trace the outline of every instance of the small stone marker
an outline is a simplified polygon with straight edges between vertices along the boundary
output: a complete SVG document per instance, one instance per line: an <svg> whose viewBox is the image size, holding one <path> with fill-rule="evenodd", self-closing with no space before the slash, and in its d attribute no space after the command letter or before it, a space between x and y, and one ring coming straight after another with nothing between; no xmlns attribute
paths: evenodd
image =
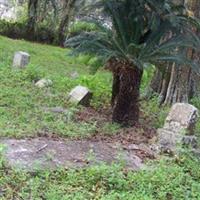
<svg viewBox="0 0 200 200"><path fill-rule="evenodd" d="M70 76L72 79L76 79L80 77L79 76L78 72L75 71L71 73Z"/></svg>
<svg viewBox="0 0 200 200"><path fill-rule="evenodd" d="M164 126L162 129L158 129L158 140L159 150L162 152L172 153L177 152L178 145L186 144L188 143L192 143L193 140L190 141L189 137L192 137L193 132L198 116L198 109L193 106L189 104L183 103L177 103L175 104L174 104L167 118ZM184 133L185 134L189 134L190 136L185 137Z"/></svg>
<svg viewBox="0 0 200 200"><path fill-rule="evenodd" d="M73 103L84 105L84 106L88 106L90 103L91 97L92 99L92 94L88 88L81 86L77 86L70 92L69 97L69 101Z"/></svg>
<svg viewBox="0 0 200 200"><path fill-rule="evenodd" d="M49 87L52 86L53 82L49 79L42 79L38 81L35 85L36 86L39 88Z"/></svg>
<svg viewBox="0 0 200 200"><path fill-rule="evenodd" d="M43 110L46 112L59 113L67 113L68 111L68 110L61 107L53 107L51 108L47 107L43 107Z"/></svg>
<svg viewBox="0 0 200 200"><path fill-rule="evenodd" d="M25 52L19 51L20 52L16 52L14 56L13 63L13 67L16 68L22 69L26 67L26 64L27 66L30 60L30 56L29 54Z"/></svg>

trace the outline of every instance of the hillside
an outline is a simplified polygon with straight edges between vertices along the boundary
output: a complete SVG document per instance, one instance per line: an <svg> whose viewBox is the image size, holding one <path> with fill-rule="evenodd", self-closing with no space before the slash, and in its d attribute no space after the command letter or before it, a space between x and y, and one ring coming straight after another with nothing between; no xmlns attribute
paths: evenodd
<svg viewBox="0 0 200 200"><path fill-rule="evenodd" d="M64 140L73 147L70 153L70 147L63 154L67 157L82 153L81 144L85 144L84 149L92 144L95 149L105 151L106 159L112 157L112 153L117 149L117 145L121 145L120 152L131 151L121 147L126 147L130 145L136 147L141 144L147 146L155 141L156 129L162 126L169 109L166 107L162 109L157 106L157 99L141 100L141 118L136 127L122 127L112 123L110 101L112 76L102 68L94 75L92 68L94 58L87 56L71 57L68 49L17 40L13 40L0 36L0 163L0 199L5 200L15 199L54 200L123 200L196 200L200 200L200 179L199 160L188 153L183 152L178 156L167 158L163 156L156 158L144 151L138 150L134 155L140 157L146 166L137 172L129 169L119 155L120 162L108 164L104 163L88 165L94 160L94 152L90 152L86 155L88 160L75 160L78 167L81 162L85 162L87 167L81 168L67 168L59 167L53 170L39 168L34 171L10 167L4 156L7 147L1 143L9 138L14 140L13 146L21 139L27 145L34 141L41 141L42 147L37 150L36 154L41 155L45 148L52 148L52 146L43 146L42 140L58 143L60 146ZM90 107L77 106L68 101L68 93L78 84L88 87L94 93ZM12 68L12 60L15 51L25 51L31 55L31 61L25 70L16 70ZM50 88L36 88L35 83L42 78L52 79L53 84ZM141 90L143 95L151 74L144 73L143 81ZM50 162L58 155L46 154L45 161ZM52 112L51 108L58 108L67 112Z"/></svg>
<svg viewBox="0 0 200 200"><path fill-rule="evenodd" d="M16 137L33 136L47 132L51 134L74 136L81 134L87 134L95 128L94 123L84 124L86 123L80 123L79 128L81 130L76 130L76 125L71 120L66 127L66 120L70 119L76 110L73 106L69 107L67 100L68 92L75 86L79 84L89 87L94 93L93 106L98 107L105 103L108 103L110 94L110 83L111 79L109 74L105 72L98 73L94 76L89 74L90 68L88 64L90 61L90 57L85 56L81 56L78 58L73 58L67 55L69 52L65 49L37 44L33 44L23 41L11 40L0 36L0 85L1 89L0 98L0 107L1 117L0 122L1 136ZM31 56L31 61L26 70L20 71L11 69L13 56L15 51L23 51L28 52ZM47 78L53 80L53 87L39 90L34 83L43 78ZM69 116L65 116L65 114L58 115L48 112L44 112L44 109L50 107L61 107L64 109L69 109ZM75 72L79 76L76 78L71 78Z"/></svg>

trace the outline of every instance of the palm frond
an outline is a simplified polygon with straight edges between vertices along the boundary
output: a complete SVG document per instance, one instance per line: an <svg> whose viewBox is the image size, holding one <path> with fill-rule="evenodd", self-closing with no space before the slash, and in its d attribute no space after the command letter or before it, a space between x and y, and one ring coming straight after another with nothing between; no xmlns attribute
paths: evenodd
<svg viewBox="0 0 200 200"><path fill-rule="evenodd" d="M93 18L85 19L88 23L92 23L96 25L98 31L92 32L84 32L77 36L66 41L66 45L73 48L73 54L92 54L102 58L106 61L113 57L131 62L138 67L142 67L146 63L155 63L161 61L168 61L172 62L183 63L197 67L196 63L194 64L186 59L184 57L177 49L182 48L184 49L189 48L199 51L200 49L200 40L198 36L193 33L191 27L200 28L200 23L198 19L184 15L185 9L183 5L175 4L170 0L101 0L95 5L100 11L111 20L112 27L108 27L104 25L104 21Z"/></svg>

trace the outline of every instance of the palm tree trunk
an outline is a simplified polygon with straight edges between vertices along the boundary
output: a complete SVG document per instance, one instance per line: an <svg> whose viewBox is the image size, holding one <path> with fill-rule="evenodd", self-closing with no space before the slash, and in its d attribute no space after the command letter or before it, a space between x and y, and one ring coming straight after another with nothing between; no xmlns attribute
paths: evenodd
<svg viewBox="0 0 200 200"><path fill-rule="evenodd" d="M116 102L114 106L113 117L113 122L119 123L123 125L131 125L137 122L138 122L139 116L139 96L140 92L139 91L143 72L139 69L136 67L128 66L130 67L122 67L119 71L119 89L118 93L116 97Z"/></svg>
<svg viewBox="0 0 200 200"><path fill-rule="evenodd" d="M114 107L117 95L119 94L120 84L120 77L118 73L114 73L113 71L113 81L112 90L112 94L111 103L112 107Z"/></svg>

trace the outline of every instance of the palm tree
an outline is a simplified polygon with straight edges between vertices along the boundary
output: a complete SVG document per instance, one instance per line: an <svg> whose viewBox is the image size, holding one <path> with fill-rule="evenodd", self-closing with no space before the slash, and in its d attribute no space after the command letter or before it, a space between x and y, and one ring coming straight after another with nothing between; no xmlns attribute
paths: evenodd
<svg viewBox="0 0 200 200"><path fill-rule="evenodd" d="M199 48L199 39L194 35L190 29L191 25L196 23L195 19L183 14L184 7L174 3L170 0L102 0L92 7L97 7L112 21L112 27L107 27L103 21L96 19L85 20L88 22L95 23L98 29L96 32L84 32L66 41L66 45L73 48L73 54L92 54L103 60L107 67L113 74L112 104L114 108L113 113L113 121L124 125L136 123L139 118L139 104L140 86L144 68L153 64L157 66L164 61L176 62L182 64L188 64L196 69L196 64L186 58L183 54L176 50L178 48L184 49L191 47L195 49Z"/></svg>

